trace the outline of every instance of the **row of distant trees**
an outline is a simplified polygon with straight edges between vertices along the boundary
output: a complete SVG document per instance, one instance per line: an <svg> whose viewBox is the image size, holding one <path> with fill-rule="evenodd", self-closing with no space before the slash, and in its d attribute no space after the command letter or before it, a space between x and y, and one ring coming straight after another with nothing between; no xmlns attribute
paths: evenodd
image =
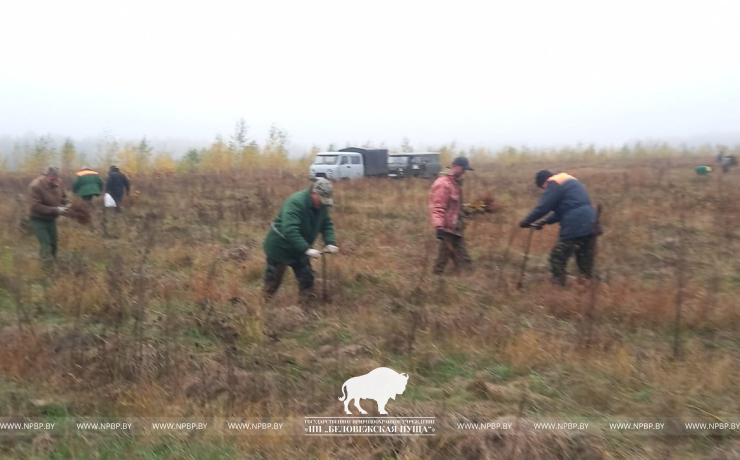
<svg viewBox="0 0 740 460"><path fill-rule="evenodd" d="M185 171L219 172L237 169L268 167L275 168L289 168L291 164L287 151L288 135L286 131L276 126L271 126L266 141L261 145L249 137L249 128L244 120L238 120L234 132L227 140L218 134L209 147L198 149L193 148L177 158L170 151L156 151L146 137L135 143L121 143L108 137L99 143L93 156L77 151L72 139L67 139L58 148L51 136L42 136L30 141L17 143L8 157L0 151L0 171L12 169L27 173L36 173L48 165L59 165L63 171L77 170L84 166L102 168L115 164L130 175L143 175L154 172L169 173Z"/></svg>
<svg viewBox="0 0 740 460"><path fill-rule="evenodd" d="M331 144L325 148L314 145L307 154L297 159L289 159L287 150L288 136L286 131L275 126L271 126L266 140L261 144L250 137L248 124L242 119L237 122L233 134L226 139L219 135L213 141L210 146L198 149L192 148L176 159L170 152L155 150L145 137L138 142L121 144L115 140L107 139L99 144L94 159L78 152L72 140L67 138L59 148L50 136L42 136L16 145L11 154L13 159L12 165L0 151L0 171L12 169L31 174L39 172L48 164L59 165L63 171L73 171L85 166L103 168L115 164L128 174L136 176L154 173L197 172L216 173L235 170L270 169L305 171L317 152L338 150L337 145ZM536 158L551 160L564 159L596 160L602 158L635 158L693 156L713 157L721 150L730 153L740 154L740 147L729 149L725 146L676 147L665 143L636 143L618 148L597 148L593 145L579 145L572 147L550 148L507 147L496 149L485 147L458 148L456 142L424 149L441 153L443 164L449 164L454 156L465 156L478 163L494 160L500 163L507 164L532 160ZM409 153L415 150L408 138L404 138L398 148L392 150ZM359 145L365 147L385 147L383 143L376 145L368 141Z"/></svg>

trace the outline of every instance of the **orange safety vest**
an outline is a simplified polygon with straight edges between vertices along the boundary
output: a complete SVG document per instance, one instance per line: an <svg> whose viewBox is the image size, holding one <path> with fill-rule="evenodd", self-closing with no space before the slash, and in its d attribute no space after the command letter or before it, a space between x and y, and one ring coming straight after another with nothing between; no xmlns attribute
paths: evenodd
<svg viewBox="0 0 740 460"><path fill-rule="evenodd" d="M543 188L546 188L550 181L553 181L560 185L569 180L576 180L576 178L566 173L560 173L550 177L545 183Z"/></svg>

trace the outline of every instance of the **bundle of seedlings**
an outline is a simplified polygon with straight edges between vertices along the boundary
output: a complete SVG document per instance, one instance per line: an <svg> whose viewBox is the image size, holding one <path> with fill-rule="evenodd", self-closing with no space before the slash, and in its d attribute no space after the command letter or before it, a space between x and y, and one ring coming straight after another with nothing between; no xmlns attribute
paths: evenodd
<svg viewBox="0 0 740 460"><path fill-rule="evenodd" d="M467 215L478 214L490 214L495 213L503 209L502 206L496 203L492 193L488 192L483 195L479 196L476 200L471 203L465 203L463 206L464 213Z"/></svg>
<svg viewBox="0 0 740 460"><path fill-rule="evenodd" d="M74 201L68 208L65 216L74 220L79 223L83 225L88 225L91 223L92 217L91 211L89 205L81 201Z"/></svg>

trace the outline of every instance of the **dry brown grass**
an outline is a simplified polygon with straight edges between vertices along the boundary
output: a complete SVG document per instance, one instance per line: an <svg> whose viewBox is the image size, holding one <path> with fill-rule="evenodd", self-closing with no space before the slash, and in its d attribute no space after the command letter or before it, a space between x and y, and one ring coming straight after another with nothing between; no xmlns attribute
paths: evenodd
<svg viewBox="0 0 740 460"><path fill-rule="evenodd" d="M250 177L198 175L136 180L136 204L105 216L96 208L90 228L60 219L60 259L56 274L48 277L38 263L34 238L18 230L27 210L20 200L0 200L0 218L12 224L0 229L0 273L16 280L14 290L0 284L0 325L9 345L0 349L0 373L46 397L69 401L71 413L82 416L94 413L177 416L214 414L296 416L342 413L332 405L343 380L383 364L412 374L413 386L389 406L399 413L495 417L517 415L523 387L529 396L523 417L693 416L702 412L729 415L740 411L733 389L740 370L738 351L737 267L732 256L740 247L735 230L740 210L720 206L717 182L693 182L693 160L638 163L611 161L600 163L481 165L465 180L466 197L495 195L496 213L472 216L467 229L468 246L476 262L475 274L437 279L427 274L437 246L428 222L428 181L360 180L335 184L337 206L332 211L342 253L327 262L331 302L315 316L295 319L296 287L290 272L272 305L263 305L260 293L264 264L261 243L284 197L309 185L304 178L257 171ZM324 439L226 439L239 455L294 458L451 458L648 458L664 449L657 438L645 437L613 441L595 437L531 433L509 438L457 437L433 440ZM554 289L548 282L547 256L558 235L553 227L534 234L523 291L514 290L525 249L525 232L511 233L539 197L530 177L543 167L566 170L583 181L595 202L605 205L598 268L602 281L592 311L590 286L572 281L568 289ZM686 260L680 359L671 360L671 333L674 321L676 240L680 224L675 192L684 192ZM0 180L0 193L9 197L23 196L25 179ZM735 174L725 175L722 196L730 200L740 198ZM684 447L698 459L712 450L681 438ZM591 340L583 341L587 313L592 320ZM264 334L279 324L277 342ZM26 318L19 316L13 298L20 299Z"/></svg>

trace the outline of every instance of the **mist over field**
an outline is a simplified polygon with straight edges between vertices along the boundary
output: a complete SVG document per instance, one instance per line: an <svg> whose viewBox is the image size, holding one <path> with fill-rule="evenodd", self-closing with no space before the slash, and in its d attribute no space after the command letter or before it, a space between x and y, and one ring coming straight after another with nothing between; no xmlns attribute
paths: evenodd
<svg viewBox="0 0 740 460"><path fill-rule="evenodd" d="M398 145L405 136L418 148L448 143L497 149L504 146L555 147L578 144L617 147L638 141L666 141L674 144L733 143L739 142L740 61L733 58L740 35L736 22L740 7L733 1L683 2L476 2L382 1L364 5L330 0L257 2L128 2L124 4L36 1L6 4L6 22L0 32L4 58L0 66L0 136L13 136L0 140L0 154L9 155L9 144L28 133L72 138L88 156L99 139L112 137L122 144L147 137L154 146L179 157L190 148L207 147L216 135L229 136L236 120L246 119L252 137L262 143L273 124L289 134L288 153L297 158L315 145L375 144Z"/></svg>

